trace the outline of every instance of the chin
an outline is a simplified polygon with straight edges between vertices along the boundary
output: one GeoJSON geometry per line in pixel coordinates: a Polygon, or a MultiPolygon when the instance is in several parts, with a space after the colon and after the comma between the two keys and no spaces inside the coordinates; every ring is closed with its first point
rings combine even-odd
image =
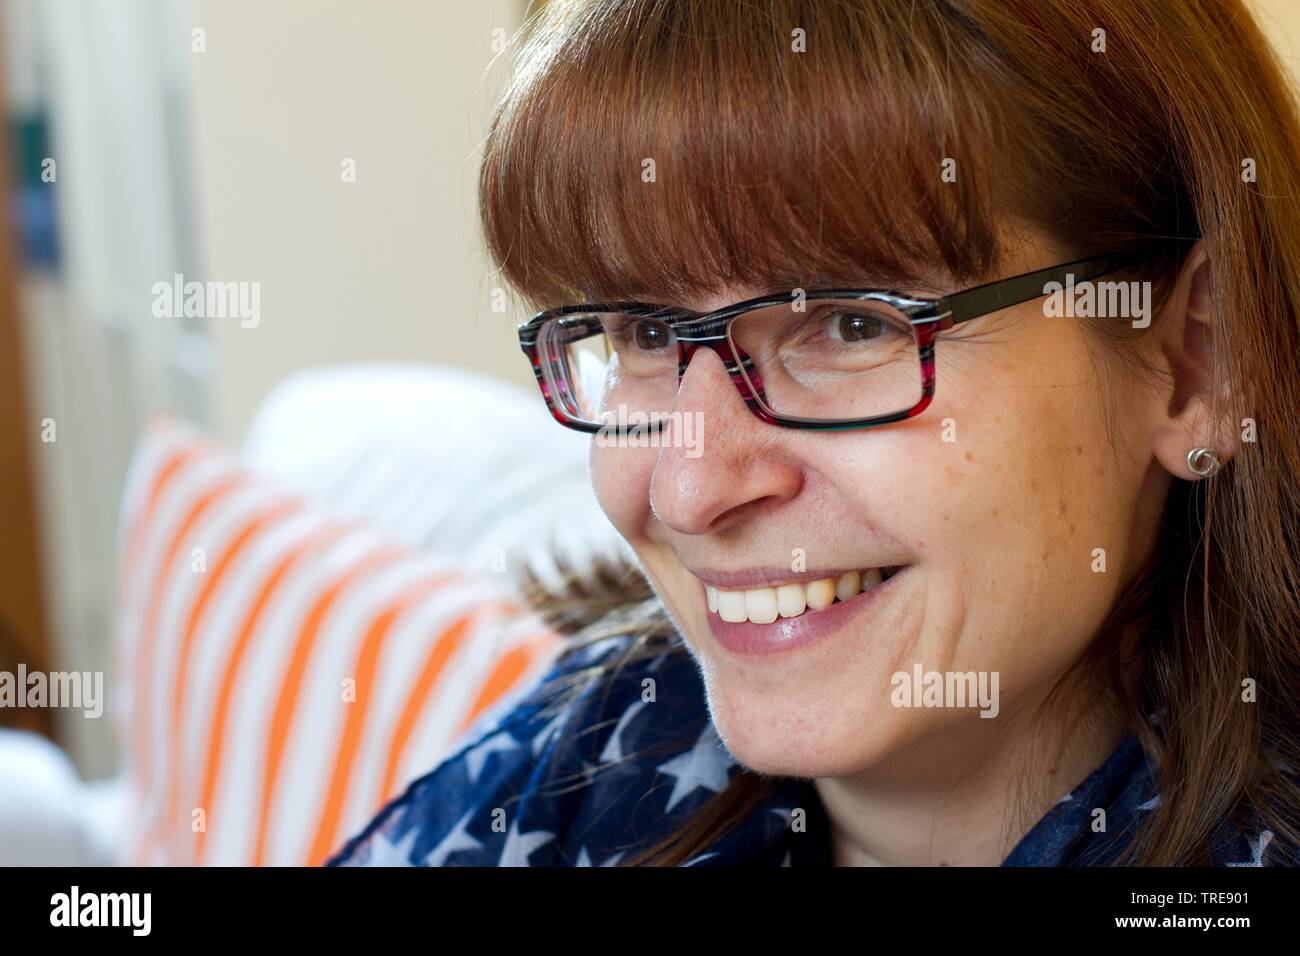
{"type": "Polygon", "coordinates": [[[861,771],[884,759],[904,737],[903,715],[889,705],[886,695],[875,695],[877,703],[861,692],[838,693],[823,687],[794,692],[754,694],[714,678],[708,681],[708,706],[719,735],[733,757],[748,769],[764,775],[809,778],[848,776],[861,771]]]}

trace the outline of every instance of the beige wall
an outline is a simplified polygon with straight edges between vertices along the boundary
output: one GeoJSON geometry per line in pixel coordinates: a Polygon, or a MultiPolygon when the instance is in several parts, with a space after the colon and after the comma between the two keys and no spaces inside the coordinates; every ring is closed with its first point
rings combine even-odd
{"type": "Polygon", "coordinates": [[[1294,75],[1300,78],[1300,0],[1247,0],[1263,30],[1274,44],[1294,75]]]}
{"type": "Polygon", "coordinates": [[[506,63],[493,63],[493,29],[512,35],[522,18],[523,0],[387,0],[381,4],[334,0],[198,0],[194,22],[206,31],[206,52],[195,57],[198,252],[206,280],[260,282],[260,325],[245,329],[234,319],[212,322],[216,354],[213,423],[224,438],[237,439],[268,389],[294,369],[331,362],[398,359],[440,361],[479,369],[528,385],[532,379],[512,331],[517,318],[490,309],[491,280],[478,236],[475,209],[477,144],[506,63]],[[340,164],[348,157],[356,160],[356,183],[343,183],[340,164]]]}

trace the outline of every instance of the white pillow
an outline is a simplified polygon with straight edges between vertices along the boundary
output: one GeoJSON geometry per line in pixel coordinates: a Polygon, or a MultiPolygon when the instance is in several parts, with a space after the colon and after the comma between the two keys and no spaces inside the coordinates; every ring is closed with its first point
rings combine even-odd
{"type": "Polygon", "coordinates": [[[126,796],[122,783],[84,784],[65,752],[39,735],[0,728],[0,866],[106,866],[116,862],[117,821],[126,796]]]}
{"type": "Polygon", "coordinates": [[[591,489],[587,466],[590,436],[563,428],[552,419],[539,394],[475,373],[434,364],[343,365],[300,373],[282,383],[264,401],[247,434],[242,456],[261,472],[274,475],[289,486],[322,498],[333,511],[353,515],[415,550],[453,555],[468,569],[499,570],[500,554],[521,555],[543,578],[554,576],[553,551],[558,551],[576,567],[585,567],[597,553],[613,558],[627,547],[603,514],[591,489]]]}

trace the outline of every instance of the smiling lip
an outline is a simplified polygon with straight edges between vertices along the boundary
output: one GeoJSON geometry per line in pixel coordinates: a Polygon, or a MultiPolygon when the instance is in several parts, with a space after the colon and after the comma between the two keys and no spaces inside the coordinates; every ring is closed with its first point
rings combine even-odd
{"type": "MultiPolygon", "coordinates": [[[[771,624],[757,624],[750,621],[726,622],[717,614],[706,611],[710,631],[719,644],[732,653],[745,656],[765,656],[797,649],[829,636],[850,620],[868,610],[878,601],[893,593],[898,579],[905,576],[909,568],[904,566],[889,578],[867,591],[863,591],[846,601],[838,601],[821,610],[810,610],[792,618],[779,618],[771,624]]],[[[786,581],[792,580],[787,574],[786,581]]]]}

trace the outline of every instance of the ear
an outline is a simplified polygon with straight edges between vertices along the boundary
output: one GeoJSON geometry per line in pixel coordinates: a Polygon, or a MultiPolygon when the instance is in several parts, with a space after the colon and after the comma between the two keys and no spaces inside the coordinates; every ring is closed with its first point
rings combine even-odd
{"type": "Polygon", "coordinates": [[[1201,478],[1189,468],[1187,457],[1192,448],[1204,447],[1216,452],[1221,463],[1226,464],[1236,451],[1238,432],[1227,411],[1226,393],[1221,392],[1217,403],[1213,389],[1223,389],[1225,385],[1215,361],[1214,344],[1216,333],[1209,258],[1202,242],[1198,241],[1186,257],[1160,322],[1156,324],[1157,344],[1173,383],[1167,406],[1160,410],[1155,432],[1154,455],[1162,466],[1175,477],[1193,481],[1201,478]],[[1218,418],[1213,417],[1215,404],[1221,410],[1218,418]]]}

